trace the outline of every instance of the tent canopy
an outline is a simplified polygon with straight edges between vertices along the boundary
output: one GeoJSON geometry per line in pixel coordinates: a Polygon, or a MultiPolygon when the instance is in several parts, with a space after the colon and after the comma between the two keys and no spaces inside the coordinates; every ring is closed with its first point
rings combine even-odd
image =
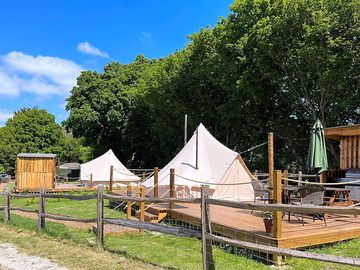
{"type": "Polygon", "coordinates": [[[109,151],[95,159],[86,163],[82,164],[81,165],[80,179],[83,181],[90,181],[90,174],[92,174],[92,182],[103,182],[105,183],[110,181],[110,167],[113,166],[113,182],[137,182],[141,179],[128,170],[118,159],[111,149],[109,151]]]}
{"type": "MultiPolygon", "coordinates": [[[[169,191],[165,187],[169,185],[169,175],[171,167],[175,169],[175,173],[176,197],[199,196],[199,187],[203,184],[208,184],[213,191],[212,198],[223,199],[247,201],[252,201],[254,197],[254,192],[250,181],[254,178],[247,168],[239,154],[226,147],[213,137],[203,124],[200,124],[192,137],[184,147],[159,173],[159,195],[161,195],[161,191],[165,192],[169,191]]],[[[154,185],[154,176],[142,183],[149,188],[154,185]]]]}

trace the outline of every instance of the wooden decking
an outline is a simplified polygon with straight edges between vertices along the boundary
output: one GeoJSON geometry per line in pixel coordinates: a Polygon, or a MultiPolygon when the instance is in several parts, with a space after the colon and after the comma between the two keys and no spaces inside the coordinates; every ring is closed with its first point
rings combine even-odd
{"type": "MultiPolygon", "coordinates": [[[[331,243],[360,237],[360,219],[353,216],[338,216],[330,215],[327,220],[327,227],[322,220],[315,220],[314,223],[310,216],[305,216],[305,225],[303,226],[301,221],[292,215],[289,223],[287,220],[287,214],[282,221],[282,238],[276,239],[270,234],[265,233],[261,212],[255,211],[254,212],[227,207],[212,205],[210,207],[210,216],[213,232],[235,239],[248,241],[282,247],[295,248],[313,246],[327,243],[331,243]]],[[[200,204],[176,204],[174,209],[168,211],[168,216],[176,220],[195,225],[200,226],[200,204]]],[[[301,216],[296,216],[301,220],[301,216]]]]}

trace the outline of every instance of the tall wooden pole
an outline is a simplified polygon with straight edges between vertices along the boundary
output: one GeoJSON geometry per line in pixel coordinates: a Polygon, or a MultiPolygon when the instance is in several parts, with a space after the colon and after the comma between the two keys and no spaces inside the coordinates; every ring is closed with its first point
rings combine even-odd
{"type": "Polygon", "coordinates": [[[113,189],[113,166],[110,166],[110,184],[109,191],[112,191],[113,189]]]}
{"type": "MultiPolygon", "coordinates": [[[[143,222],[145,221],[145,201],[141,201],[140,204],[140,221],[143,222]]],[[[140,188],[140,195],[143,200],[145,197],[145,188],[146,187],[142,186],[140,188]]],[[[139,229],[139,232],[142,233],[143,231],[143,229],[139,229]]]]}
{"type": "MultiPolygon", "coordinates": [[[[132,203],[129,199],[129,201],[127,201],[127,219],[130,219],[132,214],[132,203]]],[[[129,184],[128,183],[127,190],[127,196],[130,197],[132,196],[132,186],[129,184]]]]}
{"type": "Polygon", "coordinates": [[[55,182],[59,183],[60,181],[60,160],[58,157],[58,159],[57,162],[58,160],[57,165],[58,163],[57,170],[57,181],[55,182]]]}
{"type": "Polygon", "coordinates": [[[158,189],[159,191],[158,182],[158,177],[159,169],[160,168],[156,167],[154,169],[154,198],[158,198],[158,189]]]}
{"type": "Polygon", "coordinates": [[[184,145],[186,145],[187,141],[187,114],[185,114],[184,127],[184,145]]]}
{"type": "Polygon", "coordinates": [[[198,127],[196,130],[196,164],[195,169],[196,169],[200,168],[198,166],[198,127]]]}
{"type": "Polygon", "coordinates": [[[6,224],[10,219],[10,193],[8,188],[7,186],[4,190],[4,221],[6,224]]]}
{"type": "MultiPolygon", "coordinates": [[[[273,202],[277,204],[281,204],[282,202],[282,174],[281,170],[275,170],[274,175],[274,189],[273,198],[274,198],[273,202]]],[[[282,236],[282,212],[280,211],[274,211],[273,214],[273,223],[274,221],[273,228],[273,237],[279,240],[282,236]]],[[[282,257],[278,255],[274,255],[274,260],[276,265],[279,266],[281,263],[282,257]]]]}
{"type": "Polygon", "coordinates": [[[45,228],[45,189],[43,188],[41,188],[39,194],[39,202],[38,219],[38,229],[40,230],[45,228]]]}
{"type": "MultiPolygon", "coordinates": [[[[175,170],[176,169],[172,168],[170,170],[170,198],[174,198],[175,196],[175,170]]],[[[169,209],[173,209],[174,207],[174,202],[170,202],[169,207],[169,209]]]]}
{"type": "Polygon", "coordinates": [[[93,186],[93,175],[91,172],[90,176],[90,180],[89,187],[92,188],[93,186]]]}
{"type": "Polygon", "coordinates": [[[104,187],[101,183],[100,185],[98,185],[97,204],[97,230],[96,239],[97,247],[99,248],[103,248],[104,238],[104,234],[103,236],[104,230],[104,225],[103,221],[104,215],[103,210],[104,198],[103,200],[104,187]]]}
{"type": "Polygon", "coordinates": [[[201,222],[202,244],[202,254],[203,266],[203,270],[214,270],[215,268],[215,264],[214,266],[212,247],[212,241],[206,238],[206,234],[211,232],[211,228],[209,214],[209,208],[207,202],[206,204],[206,200],[208,197],[208,186],[206,185],[202,185],[201,188],[201,222]]]}
{"type": "Polygon", "coordinates": [[[274,150],[273,133],[271,132],[269,133],[268,134],[268,160],[269,178],[270,197],[270,202],[273,197],[273,189],[274,183],[273,185],[274,179],[274,150]]]}

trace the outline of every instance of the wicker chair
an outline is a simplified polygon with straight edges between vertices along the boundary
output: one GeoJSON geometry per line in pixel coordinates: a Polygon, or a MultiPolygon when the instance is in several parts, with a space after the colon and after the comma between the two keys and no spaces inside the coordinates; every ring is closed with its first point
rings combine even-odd
{"type": "MultiPolygon", "coordinates": [[[[324,205],[324,195],[325,191],[324,187],[323,187],[319,185],[307,185],[300,188],[299,188],[298,192],[300,196],[300,202],[293,202],[290,204],[299,205],[312,205],[319,206],[324,205]]],[[[314,214],[313,217],[313,222],[317,216],[322,218],[325,224],[325,226],[327,226],[326,219],[326,215],[318,214],[314,214]]],[[[304,214],[302,214],[302,222],[304,226],[304,214]]]]}

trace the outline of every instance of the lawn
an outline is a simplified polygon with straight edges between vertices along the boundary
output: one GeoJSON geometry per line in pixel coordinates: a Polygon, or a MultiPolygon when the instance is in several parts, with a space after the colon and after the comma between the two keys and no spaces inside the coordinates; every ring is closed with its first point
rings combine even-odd
{"type": "MultiPolygon", "coordinates": [[[[184,238],[148,232],[141,234],[127,234],[120,236],[105,236],[105,250],[110,252],[116,256],[121,256],[133,261],[138,262],[176,269],[201,269],[201,243],[198,239],[192,238],[184,238]]],[[[87,218],[91,218],[96,217],[96,199],[85,201],[72,201],[65,199],[47,199],[46,208],[48,213],[52,213],[87,218]]],[[[50,236],[57,239],[68,240],[87,247],[95,245],[95,236],[92,232],[82,229],[75,229],[65,225],[46,220],[46,229],[37,234],[44,236],[50,236]]],[[[214,247],[214,256],[217,269],[237,269],[241,266],[242,269],[269,269],[269,267],[245,256],[241,255],[234,255],[226,252],[218,247],[214,247]]],[[[360,258],[360,239],[353,240],[318,248],[310,249],[314,252],[360,258]]],[[[351,267],[341,266],[334,264],[330,264],[307,260],[289,258],[287,262],[290,269],[352,269],[351,267]]],[[[11,214],[10,226],[14,228],[31,232],[36,230],[37,221],[29,218],[11,214]]],[[[21,199],[11,199],[12,206],[22,207],[32,209],[37,209],[38,205],[38,199],[21,199]]],[[[106,200],[105,216],[110,217],[124,218],[125,214],[121,211],[113,210],[109,208],[106,200]]],[[[5,226],[0,220],[0,228],[5,226]]],[[[1,196],[0,205],[4,203],[1,196]]],[[[0,210],[0,217],[2,221],[2,213],[0,210]]]]}
{"type": "MultiPolygon", "coordinates": [[[[156,266],[174,269],[201,269],[201,244],[200,240],[193,238],[182,238],[147,232],[140,234],[131,234],[119,236],[109,236],[105,238],[105,251],[109,252],[121,258],[125,258],[130,261],[156,266]]],[[[62,224],[46,221],[46,227],[42,232],[38,232],[37,235],[44,236],[50,236],[56,239],[70,241],[76,244],[87,248],[95,245],[95,236],[92,232],[85,230],[71,228],[62,224]]],[[[269,267],[243,256],[239,256],[228,253],[219,248],[215,247],[214,250],[215,260],[217,264],[217,269],[238,269],[241,265],[241,269],[269,269],[269,267]]],[[[32,232],[36,231],[37,222],[31,219],[13,214],[8,226],[0,222],[0,228],[8,227],[16,229],[16,231],[23,231],[32,232]]],[[[7,238],[0,235],[0,241],[6,241],[7,238]]],[[[0,217],[2,220],[2,211],[0,217]]]]}
{"type": "MultiPolygon", "coordinates": [[[[64,215],[82,218],[96,218],[96,205],[97,201],[96,199],[80,201],[74,201],[67,199],[52,199],[48,198],[46,201],[46,212],[54,214],[64,215]]],[[[18,207],[30,209],[38,209],[39,205],[39,198],[11,198],[11,207],[18,207]]],[[[108,200],[105,201],[104,213],[105,217],[121,218],[125,218],[126,214],[123,212],[118,210],[110,209],[108,204],[108,200]]],[[[3,196],[0,196],[0,205],[4,204],[3,196]]]]}

